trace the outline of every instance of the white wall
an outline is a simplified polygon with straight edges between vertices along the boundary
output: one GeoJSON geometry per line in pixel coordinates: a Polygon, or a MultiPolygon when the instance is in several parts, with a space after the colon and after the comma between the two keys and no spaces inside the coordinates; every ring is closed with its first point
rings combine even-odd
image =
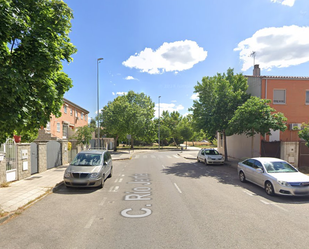
{"type": "MultiPolygon", "coordinates": [[[[246,135],[234,135],[232,136],[228,136],[227,139],[227,149],[228,157],[229,157],[241,160],[245,158],[250,158],[251,156],[251,137],[248,138],[246,135]]],[[[257,157],[261,156],[260,151],[260,138],[259,134],[254,136],[253,147],[253,157],[257,157]]],[[[224,154],[224,145],[223,143],[224,141],[220,139],[220,135],[218,132],[218,151],[223,154],[224,154]]]]}

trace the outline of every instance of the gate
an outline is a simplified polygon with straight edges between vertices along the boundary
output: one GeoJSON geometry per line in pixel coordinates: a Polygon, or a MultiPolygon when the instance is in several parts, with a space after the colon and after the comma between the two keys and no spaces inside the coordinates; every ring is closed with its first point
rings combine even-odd
{"type": "Polygon", "coordinates": [[[262,140],[261,143],[261,156],[264,157],[272,157],[279,158],[281,157],[280,152],[280,146],[281,142],[279,141],[269,142],[262,140]]]}
{"type": "Polygon", "coordinates": [[[15,142],[13,139],[9,138],[8,140],[7,138],[5,145],[4,150],[6,158],[6,178],[7,182],[9,182],[17,180],[17,147],[15,142]]]}
{"type": "Polygon", "coordinates": [[[38,172],[38,148],[37,144],[33,142],[33,143],[30,144],[31,152],[31,174],[39,173],[38,172]]]}
{"type": "Polygon", "coordinates": [[[299,159],[298,168],[301,172],[305,173],[309,173],[309,148],[306,146],[304,141],[300,141],[299,144],[299,159]]]}
{"type": "Polygon", "coordinates": [[[59,142],[55,141],[49,141],[46,146],[47,148],[47,169],[49,169],[62,165],[62,160],[61,145],[59,142]]]}

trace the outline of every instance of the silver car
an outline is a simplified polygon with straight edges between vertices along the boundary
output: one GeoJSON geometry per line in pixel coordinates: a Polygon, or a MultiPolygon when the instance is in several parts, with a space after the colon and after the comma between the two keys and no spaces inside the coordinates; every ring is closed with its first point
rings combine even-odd
{"type": "Polygon", "coordinates": [[[224,159],[223,157],[217,150],[213,149],[201,149],[198,153],[197,157],[197,161],[199,162],[203,162],[207,165],[208,164],[224,164],[224,159]]]}
{"type": "Polygon", "coordinates": [[[306,175],[300,172],[294,167],[287,162],[283,160],[276,158],[258,157],[260,158],[254,158],[248,159],[238,163],[238,172],[239,178],[241,182],[249,181],[265,189],[265,191],[268,195],[272,195],[276,194],[292,196],[304,196],[309,195],[309,176],[306,175]]]}
{"type": "Polygon", "coordinates": [[[88,151],[83,151],[77,154],[73,161],[69,165],[64,174],[64,182],[65,186],[70,187],[98,187],[102,188],[104,185],[105,179],[112,176],[112,172],[113,168],[111,155],[108,151],[104,150],[86,150],[88,151]]]}

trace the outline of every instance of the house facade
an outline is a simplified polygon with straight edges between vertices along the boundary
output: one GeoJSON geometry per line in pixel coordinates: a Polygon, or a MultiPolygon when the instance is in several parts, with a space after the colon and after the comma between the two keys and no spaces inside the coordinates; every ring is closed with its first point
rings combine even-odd
{"type": "Polygon", "coordinates": [[[88,117],[89,111],[68,100],[64,98],[63,100],[63,104],[60,111],[62,115],[58,118],[52,115],[50,120],[47,124],[45,128],[39,131],[39,135],[37,140],[46,140],[67,139],[74,134],[74,130],[79,127],[82,127],[88,125],[88,117]]]}
{"type": "MultiPolygon", "coordinates": [[[[271,135],[264,138],[260,136],[255,136],[253,154],[255,156],[261,156],[262,152],[261,140],[269,142],[279,141],[284,142],[299,142],[298,130],[301,128],[301,123],[309,123],[309,77],[297,77],[275,76],[261,76],[260,73],[259,65],[254,65],[253,76],[246,76],[248,79],[248,88],[247,92],[254,96],[271,100],[270,106],[279,112],[282,112],[287,119],[287,128],[285,132],[277,131],[271,131],[271,135]]],[[[227,143],[229,156],[240,159],[251,155],[251,138],[248,138],[244,135],[235,135],[233,136],[227,137],[227,143]]],[[[224,153],[222,139],[218,139],[218,146],[221,153],[224,153]]],[[[295,158],[298,150],[295,148],[291,150],[295,153],[290,158],[291,162],[297,163],[293,158],[295,158]]]]}

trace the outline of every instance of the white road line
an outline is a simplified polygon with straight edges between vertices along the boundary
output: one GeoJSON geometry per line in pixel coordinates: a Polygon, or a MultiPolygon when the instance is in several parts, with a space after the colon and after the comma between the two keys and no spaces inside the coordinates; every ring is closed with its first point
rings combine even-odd
{"type": "Polygon", "coordinates": [[[117,183],[118,181],[118,177],[117,180],[116,178],[114,182],[117,183]]]}
{"type": "Polygon", "coordinates": [[[272,205],[282,210],[287,212],[288,210],[282,207],[275,203],[268,202],[264,200],[260,199],[261,202],[267,205],[272,205]]]}
{"type": "Polygon", "coordinates": [[[163,164],[162,167],[163,168],[165,169],[166,168],[163,164]]]}
{"type": "Polygon", "coordinates": [[[183,193],[182,192],[179,187],[178,187],[176,183],[174,183],[174,184],[176,188],[179,192],[179,193],[183,193]]]}
{"type": "Polygon", "coordinates": [[[119,181],[119,183],[123,181],[123,178],[120,178],[119,181]]]}
{"type": "Polygon", "coordinates": [[[173,155],[173,157],[177,158],[181,158],[179,156],[175,155],[173,155]]]}
{"type": "Polygon", "coordinates": [[[112,192],[112,191],[114,187],[113,186],[111,187],[110,188],[108,192],[112,192]]]}
{"type": "Polygon", "coordinates": [[[95,216],[92,216],[91,219],[90,219],[85,227],[85,229],[89,229],[90,228],[92,224],[95,219],[95,216]]]}
{"type": "Polygon", "coordinates": [[[251,196],[255,196],[256,195],[252,192],[248,190],[243,190],[243,192],[251,196]]]}
{"type": "Polygon", "coordinates": [[[104,197],[102,201],[101,201],[99,205],[102,206],[104,205],[107,199],[107,197],[104,197]]]}

